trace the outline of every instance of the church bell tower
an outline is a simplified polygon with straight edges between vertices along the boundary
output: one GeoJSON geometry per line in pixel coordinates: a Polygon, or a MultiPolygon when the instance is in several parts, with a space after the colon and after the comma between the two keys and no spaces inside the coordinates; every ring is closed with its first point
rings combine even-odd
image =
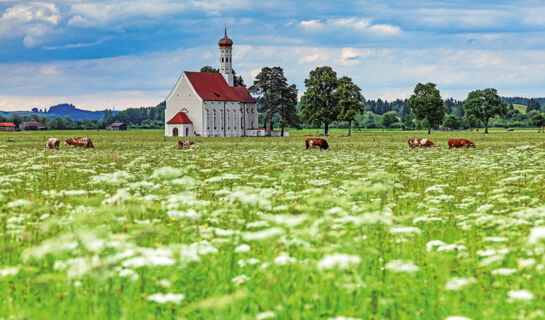
{"type": "Polygon", "coordinates": [[[218,41],[220,55],[219,56],[219,72],[222,74],[229,86],[234,86],[234,78],[232,70],[232,51],[233,41],[227,37],[227,28],[225,28],[225,34],[223,38],[218,41]]]}

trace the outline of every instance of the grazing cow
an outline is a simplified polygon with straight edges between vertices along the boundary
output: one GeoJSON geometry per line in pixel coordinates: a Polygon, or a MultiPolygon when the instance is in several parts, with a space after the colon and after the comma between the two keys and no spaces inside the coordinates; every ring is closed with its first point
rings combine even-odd
{"type": "Polygon", "coordinates": [[[311,149],[315,147],[319,147],[322,150],[326,150],[330,147],[325,139],[317,138],[307,138],[306,141],[306,150],[311,149]]]}
{"type": "Polygon", "coordinates": [[[410,139],[409,138],[408,143],[409,148],[426,148],[435,147],[436,145],[431,141],[427,139],[410,139]]]}
{"type": "Polygon", "coordinates": [[[46,143],[46,148],[49,149],[53,149],[57,150],[59,149],[60,141],[58,139],[54,138],[49,138],[46,143]]]}
{"type": "Polygon", "coordinates": [[[195,143],[194,141],[180,140],[178,143],[178,147],[179,149],[183,149],[184,147],[194,145],[195,143]]]}
{"type": "Polygon", "coordinates": [[[72,147],[79,147],[90,148],[94,148],[94,146],[90,138],[68,138],[70,139],[66,139],[64,145],[68,145],[72,147]]]}
{"type": "Polygon", "coordinates": [[[448,141],[449,149],[456,148],[468,148],[473,147],[471,148],[476,148],[474,142],[464,139],[449,139],[448,141]]]}

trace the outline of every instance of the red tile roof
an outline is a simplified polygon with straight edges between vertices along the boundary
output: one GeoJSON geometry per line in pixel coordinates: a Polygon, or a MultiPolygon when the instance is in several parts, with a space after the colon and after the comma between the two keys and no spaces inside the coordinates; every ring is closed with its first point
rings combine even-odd
{"type": "Polygon", "coordinates": [[[245,103],[255,103],[255,101],[248,91],[247,88],[243,87],[231,87],[231,89],[238,98],[240,102],[245,103]]]}
{"type": "Polygon", "coordinates": [[[224,78],[220,73],[212,73],[190,72],[185,72],[188,79],[199,96],[206,101],[239,101],[239,99],[232,89],[227,83],[224,78]]]}
{"type": "Polygon", "coordinates": [[[178,112],[173,118],[166,123],[169,124],[192,124],[191,120],[188,117],[184,112],[178,112]]]}
{"type": "Polygon", "coordinates": [[[113,123],[109,126],[112,127],[118,127],[124,125],[124,123],[122,122],[118,123],[113,123]]]}
{"type": "Polygon", "coordinates": [[[0,127],[16,127],[16,125],[15,124],[10,122],[5,122],[7,123],[0,123],[0,127]]]}

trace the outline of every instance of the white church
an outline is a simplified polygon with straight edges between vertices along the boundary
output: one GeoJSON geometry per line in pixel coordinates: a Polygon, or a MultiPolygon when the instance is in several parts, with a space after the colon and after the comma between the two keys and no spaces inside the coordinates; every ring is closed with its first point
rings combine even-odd
{"type": "Polygon", "coordinates": [[[245,87],[235,87],[232,69],[232,51],[233,41],[227,37],[227,33],[225,29],[225,36],[219,40],[219,73],[183,72],[171,93],[166,100],[165,121],[165,136],[196,136],[217,137],[264,136],[266,130],[258,128],[258,119],[257,104],[245,87]]]}

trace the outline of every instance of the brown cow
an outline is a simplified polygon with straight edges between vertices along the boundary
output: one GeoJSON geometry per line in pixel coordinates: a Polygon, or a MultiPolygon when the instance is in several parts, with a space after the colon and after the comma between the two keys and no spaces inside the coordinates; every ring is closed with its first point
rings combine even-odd
{"type": "Polygon", "coordinates": [[[471,148],[476,148],[474,142],[464,139],[449,139],[448,141],[449,149],[456,148],[468,148],[473,147],[471,148]]]}
{"type": "Polygon", "coordinates": [[[426,148],[435,147],[436,145],[431,141],[427,139],[409,139],[408,142],[409,148],[426,148]]]}
{"type": "Polygon", "coordinates": [[[57,150],[59,149],[60,141],[58,139],[54,138],[49,138],[46,143],[46,148],[49,149],[53,149],[57,150]]]}
{"type": "Polygon", "coordinates": [[[194,141],[180,140],[178,143],[178,147],[179,149],[183,149],[184,147],[194,145],[195,143],[194,141]]]}
{"type": "Polygon", "coordinates": [[[307,138],[306,141],[306,150],[311,149],[315,147],[319,147],[322,150],[326,150],[330,147],[329,146],[326,140],[321,138],[307,138]]]}
{"type": "Polygon", "coordinates": [[[94,148],[94,146],[90,138],[70,138],[65,140],[64,145],[68,145],[72,147],[79,147],[90,148],[94,148]]]}

